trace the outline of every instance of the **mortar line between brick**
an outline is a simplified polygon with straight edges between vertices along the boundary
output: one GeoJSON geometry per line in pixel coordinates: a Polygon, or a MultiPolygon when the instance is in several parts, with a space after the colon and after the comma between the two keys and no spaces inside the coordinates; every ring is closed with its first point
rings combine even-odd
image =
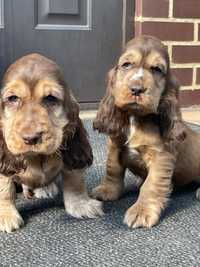
{"type": "Polygon", "coordinates": [[[198,42],[198,25],[199,25],[196,21],[194,24],[194,41],[198,42]]]}
{"type": "Polygon", "coordinates": [[[198,18],[199,19],[189,18],[173,18],[175,17],[169,18],[162,18],[148,17],[136,16],[135,19],[135,21],[146,22],[150,21],[151,22],[169,22],[186,23],[192,23],[193,25],[194,21],[196,23],[200,23],[200,19],[198,18]]]}
{"type": "Polygon", "coordinates": [[[172,18],[173,16],[173,0],[169,0],[169,13],[168,14],[169,18],[172,18]]]}
{"type": "Polygon", "coordinates": [[[170,44],[168,44],[168,49],[169,59],[171,63],[172,61],[172,45],[170,44]]]}
{"type": "Polygon", "coordinates": [[[200,63],[172,63],[171,66],[173,68],[195,68],[193,67],[199,68],[200,67],[200,63]]]}
{"type": "Polygon", "coordinates": [[[196,85],[196,81],[197,69],[195,66],[193,69],[193,75],[192,86],[195,87],[196,85]]]}
{"type": "MultiPolygon", "coordinates": [[[[171,62],[170,68],[173,69],[189,69],[193,70],[194,67],[192,67],[184,66],[184,65],[179,67],[172,65],[172,64],[171,62]]],[[[198,67],[197,66],[197,68],[198,68],[198,67]]]]}
{"type": "Polygon", "coordinates": [[[167,45],[171,44],[175,46],[198,46],[200,45],[200,41],[175,41],[171,40],[173,41],[161,41],[166,45],[167,45]]]}
{"type": "Polygon", "coordinates": [[[194,85],[196,86],[190,85],[192,86],[182,86],[181,85],[180,90],[184,91],[185,90],[196,90],[200,89],[200,85],[194,85]]]}

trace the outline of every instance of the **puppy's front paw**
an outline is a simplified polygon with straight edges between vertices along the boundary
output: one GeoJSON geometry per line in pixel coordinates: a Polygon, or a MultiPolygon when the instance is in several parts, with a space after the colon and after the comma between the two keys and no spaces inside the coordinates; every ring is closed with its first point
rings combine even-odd
{"type": "Polygon", "coordinates": [[[57,195],[59,191],[58,187],[56,183],[53,182],[47,186],[40,188],[34,189],[33,192],[34,193],[34,197],[39,199],[48,198],[53,198],[57,195]]]}
{"type": "Polygon", "coordinates": [[[19,229],[24,223],[22,218],[19,213],[15,207],[16,206],[8,206],[10,207],[5,207],[0,209],[0,231],[10,233],[15,230],[19,229]]]}
{"type": "Polygon", "coordinates": [[[196,197],[199,201],[200,199],[200,189],[199,187],[196,191],[196,197]]]}
{"type": "Polygon", "coordinates": [[[108,183],[104,184],[102,184],[93,189],[92,194],[93,197],[100,200],[107,201],[112,201],[116,200],[121,196],[122,192],[122,188],[114,184],[108,183]]]}
{"type": "Polygon", "coordinates": [[[82,198],[82,196],[81,196],[71,199],[68,199],[68,201],[65,201],[65,208],[67,212],[68,213],[72,216],[78,218],[95,218],[103,215],[102,204],[100,201],[86,197],[88,198],[82,198]]]}
{"type": "Polygon", "coordinates": [[[139,202],[136,202],[135,204],[128,209],[125,215],[124,222],[126,224],[130,227],[133,228],[143,227],[150,228],[158,223],[160,215],[160,213],[158,209],[154,208],[139,202]]]}

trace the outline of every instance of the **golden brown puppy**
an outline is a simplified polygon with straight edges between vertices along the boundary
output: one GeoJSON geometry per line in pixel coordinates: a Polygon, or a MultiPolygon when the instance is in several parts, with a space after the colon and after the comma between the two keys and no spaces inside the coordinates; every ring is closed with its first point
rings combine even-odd
{"type": "Polygon", "coordinates": [[[126,213],[124,221],[129,227],[150,227],[158,223],[162,211],[166,206],[174,183],[182,185],[198,179],[200,175],[200,135],[189,129],[182,121],[181,114],[177,99],[178,95],[178,84],[172,76],[170,70],[168,54],[164,46],[158,39],[148,36],[141,36],[130,41],[127,45],[116,66],[109,72],[107,92],[100,104],[96,119],[94,122],[94,128],[109,135],[107,167],[107,172],[100,185],[94,189],[93,193],[96,198],[104,200],[114,200],[119,198],[123,192],[125,171],[128,167],[135,175],[142,177],[143,181],[137,201],[130,207],[126,213]]]}
{"type": "Polygon", "coordinates": [[[89,198],[85,188],[83,179],[84,169],[92,164],[92,151],[87,138],[87,134],[79,117],[79,110],[78,105],[69,90],[65,82],[59,67],[52,61],[38,54],[30,54],[18,60],[10,66],[5,75],[3,81],[3,87],[1,93],[1,119],[0,142],[0,230],[10,232],[18,228],[23,224],[23,220],[20,215],[15,206],[15,190],[14,181],[23,184],[25,188],[35,189],[47,186],[54,181],[57,176],[61,173],[63,178],[63,189],[65,209],[68,213],[77,218],[86,217],[92,218],[102,214],[101,206],[100,202],[89,198]]]}

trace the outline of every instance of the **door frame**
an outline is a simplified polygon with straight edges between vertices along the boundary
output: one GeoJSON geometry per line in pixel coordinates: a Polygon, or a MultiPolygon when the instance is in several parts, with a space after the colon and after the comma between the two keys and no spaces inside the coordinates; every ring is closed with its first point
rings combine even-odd
{"type": "Polygon", "coordinates": [[[4,21],[4,0],[0,0],[0,29],[4,29],[5,26],[4,21]]]}
{"type": "MultiPolygon", "coordinates": [[[[121,45],[122,51],[125,46],[128,40],[130,33],[132,33],[132,39],[134,36],[134,23],[135,5],[135,0],[121,0],[123,1],[122,20],[121,24],[122,28],[122,41],[121,45]],[[133,13],[129,14],[130,11],[129,6],[132,6],[133,8],[132,12],[133,13]],[[132,31],[131,28],[131,23],[132,25],[132,31]]],[[[80,103],[80,109],[83,110],[95,110],[98,108],[99,104],[99,102],[94,102],[90,103],[80,103]]]]}
{"type": "MultiPolygon", "coordinates": [[[[135,0],[120,0],[122,7],[122,18],[120,15],[121,25],[120,33],[121,37],[121,43],[117,45],[122,50],[128,40],[134,36],[134,19],[133,21],[135,10],[135,0]]],[[[35,29],[42,30],[55,30],[55,29],[62,30],[74,30],[77,26],[76,30],[81,28],[81,30],[91,30],[92,22],[92,0],[87,0],[87,20],[85,25],[54,25],[49,24],[45,25],[35,25],[35,29]]],[[[7,28],[7,20],[5,17],[5,0],[0,0],[0,30],[4,31],[8,38],[8,42],[6,51],[9,50],[9,53],[6,52],[8,61],[12,62],[13,54],[14,53],[11,44],[13,40],[12,35],[12,24],[11,22],[7,28]]],[[[99,100],[98,102],[81,102],[80,105],[81,109],[97,109],[99,104],[99,100]]],[[[12,21],[12,13],[13,12],[9,11],[10,16],[12,21]]],[[[31,0],[36,3],[36,0],[31,0]]],[[[9,1],[9,6],[12,3],[9,1]]],[[[37,18],[35,21],[37,22],[37,18]]],[[[7,11],[8,13],[8,6],[7,11]]],[[[37,12],[34,13],[37,14],[37,12]]]]}

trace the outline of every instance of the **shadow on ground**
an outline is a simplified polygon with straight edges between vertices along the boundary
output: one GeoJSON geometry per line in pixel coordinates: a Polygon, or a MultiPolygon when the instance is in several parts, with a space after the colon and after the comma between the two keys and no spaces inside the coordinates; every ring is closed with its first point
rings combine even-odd
{"type": "MultiPolygon", "coordinates": [[[[22,198],[18,198],[17,205],[25,221],[25,226],[18,231],[11,234],[0,233],[0,266],[69,266],[117,266],[136,266],[140,267],[145,266],[171,266],[200,266],[200,202],[195,199],[196,184],[180,189],[173,193],[168,207],[163,214],[160,223],[151,229],[138,229],[132,230],[122,223],[125,212],[135,201],[137,197],[137,192],[134,187],[132,178],[127,174],[126,180],[127,188],[131,189],[119,200],[112,203],[110,202],[104,204],[105,215],[101,218],[94,219],[78,220],[69,216],[65,213],[61,195],[53,200],[32,200],[26,201],[22,198]]],[[[91,122],[86,120],[85,124],[88,130],[94,153],[94,165],[87,171],[87,181],[88,189],[90,190],[99,183],[100,179],[105,173],[106,147],[106,138],[102,135],[98,135],[92,131],[91,122]]]]}

